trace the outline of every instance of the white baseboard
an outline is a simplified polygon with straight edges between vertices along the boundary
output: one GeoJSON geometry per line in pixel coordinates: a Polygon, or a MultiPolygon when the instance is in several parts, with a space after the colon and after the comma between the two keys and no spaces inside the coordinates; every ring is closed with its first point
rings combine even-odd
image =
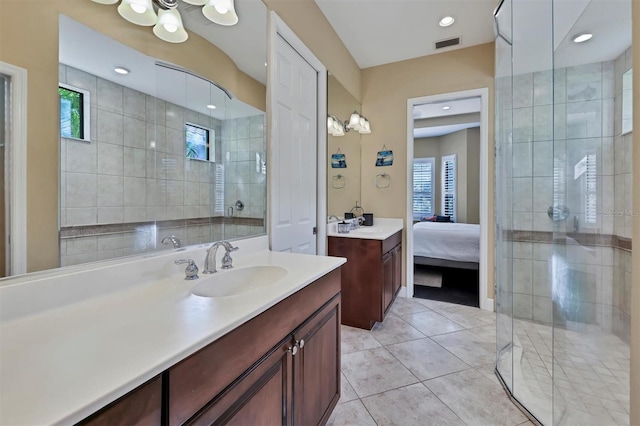
{"type": "Polygon", "coordinates": [[[403,286],[402,286],[399,291],[397,297],[401,297],[406,298],[407,296],[407,287],[403,286]]]}
{"type": "Polygon", "coordinates": [[[485,299],[480,301],[480,309],[489,311],[493,312],[494,310],[494,299],[489,298],[485,298],[485,299]]]}

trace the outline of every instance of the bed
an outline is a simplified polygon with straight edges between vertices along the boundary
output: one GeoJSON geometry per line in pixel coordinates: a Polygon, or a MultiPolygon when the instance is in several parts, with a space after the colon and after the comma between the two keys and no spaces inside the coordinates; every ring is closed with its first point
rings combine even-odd
{"type": "Polygon", "coordinates": [[[438,222],[430,222],[426,221],[413,224],[414,263],[422,265],[479,270],[479,253],[480,225],[474,224],[438,222]]]}

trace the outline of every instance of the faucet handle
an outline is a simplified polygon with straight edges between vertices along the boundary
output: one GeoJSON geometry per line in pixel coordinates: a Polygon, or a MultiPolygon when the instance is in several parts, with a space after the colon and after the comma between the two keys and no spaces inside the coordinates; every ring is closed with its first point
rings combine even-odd
{"type": "Polygon", "coordinates": [[[175,264],[183,264],[187,263],[188,264],[186,268],[185,269],[185,280],[194,280],[199,278],[198,276],[198,272],[199,270],[197,266],[194,261],[195,260],[189,259],[179,259],[174,261],[175,264]]]}

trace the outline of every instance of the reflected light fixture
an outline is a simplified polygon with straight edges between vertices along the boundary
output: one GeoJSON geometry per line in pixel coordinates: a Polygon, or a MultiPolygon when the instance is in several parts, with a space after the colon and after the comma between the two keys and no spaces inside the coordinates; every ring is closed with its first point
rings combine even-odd
{"type": "MultiPolygon", "coordinates": [[[[134,24],[142,26],[153,26],[153,32],[158,38],[171,43],[182,43],[188,39],[188,34],[183,24],[181,16],[178,10],[178,4],[180,0],[90,0],[96,3],[110,5],[120,2],[117,8],[119,14],[128,21],[134,24]]],[[[186,3],[197,6],[202,6],[202,14],[212,22],[225,26],[231,26],[238,23],[238,16],[235,10],[234,0],[181,0],[186,3]]]]}
{"type": "Polygon", "coordinates": [[[593,34],[589,33],[580,33],[582,34],[578,34],[573,37],[573,42],[576,43],[580,43],[585,42],[589,40],[593,37],[593,34]]]}
{"type": "Polygon", "coordinates": [[[130,70],[126,68],[118,66],[114,68],[114,72],[119,73],[117,74],[125,75],[129,74],[130,70]]]}
{"type": "Polygon", "coordinates": [[[444,105],[442,108],[442,110],[449,110],[452,108],[448,105],[444,105]]]}
{"type": "Polygon", "coordinates": [[[216,106],[212,104],[209,104],[206,106],[207,108],[212,110],[217,108],[216,106]]]}
{"type": "Polygon", "coordinates": [[[439,22],[439,26],[443,27],[447,27],[452,25],[455,21],[455,20],[453,17],[449,16],[444,16],[439,22]]]}
{"type": "Polygon", "coordinates": [[[369,121],[358,113],[354,111],[351,115],[348,122],[342,122],[333,115],[329,115],[327,119],[327,132],[333,136],[342,136],[352,129],[362,134],[370,134],[371,132],[369,121]]]}

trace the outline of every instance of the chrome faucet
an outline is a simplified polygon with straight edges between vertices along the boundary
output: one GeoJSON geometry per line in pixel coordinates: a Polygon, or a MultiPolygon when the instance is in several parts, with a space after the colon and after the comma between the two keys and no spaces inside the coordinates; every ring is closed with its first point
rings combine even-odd
{"type": "Polygon", "coordinates": [[[329,217],[328,215],[328,219],[329,223],[332,219],[335,219],[335,221],[339,221],[340,219],[335,215],[330,215],[329,217]]]}
{"type": "Polygon", "coordinates": [[[234,247],[227,241],[218,241],[213,244],[207,251],[203,273],[207,274],[211,274],[217,272],[216,265],[216,258],[217,250],[219,246],[224,246],[225,250],[225,254],[222,259],[222,269],[232,269],[232,259],[229,252],[240,250],[238,247],[234,247]]]}
{"type": "Polygon", "coordinates": [[[174,261],[175,264],[183,264],[187,263],[188,264],[186,268],[185,269],[185,280],[194,280],[199,278],[198,275],[198,268],[194,261],[191,259],[179,259],[174,261]]]}
{"type": "Polygon", "coordinates": [[[167,241],[168,240],[172,243],[174,248],[177,249],[182,248],[182,244],[179,238],[178,238],[173,235],[169,235],[171,236],[165,236],[161,241],[161,243],[165,245],[168,244],[167,241]]]}

